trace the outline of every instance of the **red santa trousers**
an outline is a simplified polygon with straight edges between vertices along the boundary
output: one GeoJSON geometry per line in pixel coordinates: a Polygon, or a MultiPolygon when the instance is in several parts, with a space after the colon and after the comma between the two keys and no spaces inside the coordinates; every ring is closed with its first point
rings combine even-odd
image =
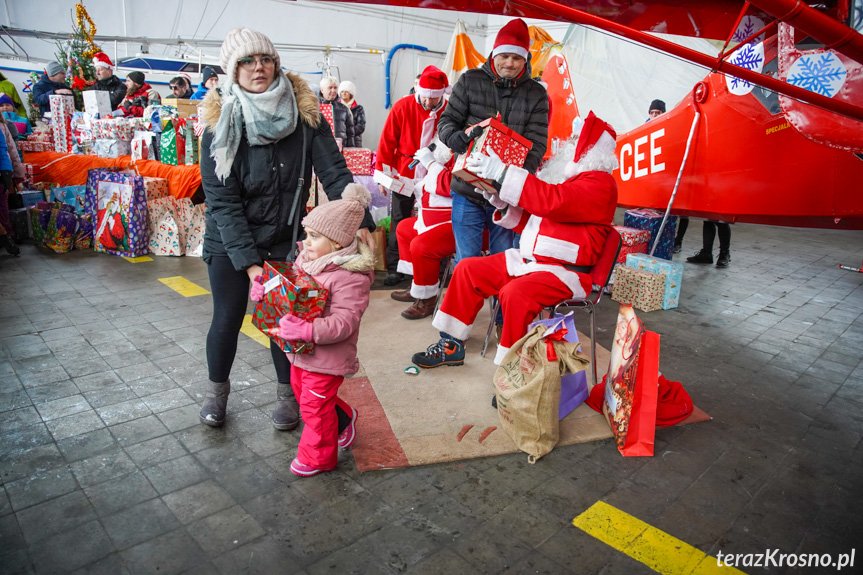
{"type": "Polygon", "coordinates": [[[347,414],[352,414],[352,407],[337,396],[338,389],[344,380],[343,376],[316,373],[291,365],[291,385],[299,404],[304,426],[299,444],[297,457],[301,463],[320,469],[329,470],[336,467],[338,459],[338,422],[335,408],[337,404],[347,414]]]}
{"type": "Polygon", "coordinates": [[[456,248],[451,222],[443,223],[427,229],[422,233],[418,233],[414,226],[418,218],[412,217],[404,220],[397,226],[397,236],[399,252],[398,272],[414,276],[410,295],[419,299],[427,299],[436,296],[439,290],[439,277],[441,260],[455,253],[456,248]]]}
{"type": "Polygon", "coordinates": [[[457,264],[440,309],[433,322],[434,327],[459,339],[466,339],[485,298],[495,295],[499,296],[503,319],[503,327],[495,363],[499,364],[501,359],[513,344],[526,334],[528,325],[532,322],[544,307],[554,305],[572,296],[572,290],[551,272],[539,271],[520,276],[510,276],[507,271],[506,256],[505,252],[489,256],[464,258],[457,264]]]}

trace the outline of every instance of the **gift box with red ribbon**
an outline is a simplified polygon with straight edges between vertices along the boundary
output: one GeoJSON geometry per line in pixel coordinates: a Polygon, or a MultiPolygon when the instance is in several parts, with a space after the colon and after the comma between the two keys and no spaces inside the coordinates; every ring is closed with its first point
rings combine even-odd
{"type": "MultiPolygon", "coordinates": [[[[492,149],[505,164],[522,167],[532,146],[531,142],[496,119],[490,118],[476,125],[484,128],[484,133],[472,141],[466,153],[458,156],[453,167],[453,174],[475,187],[492,192],[496,191],[491,182],[480,178],[469,170],[466,165],[467,159],[472,153],[478,151],[487,155],[492,149]]],[[[467,131],[471,130],[476,126],[471,126],[467,131]]]]}
{"type": "Polygon", "coordinates": [[[252,323],[272,340],[276,342],[283,351],[294,354],[311,354],[315,347],[313,342],[295,341],[288,341],[270,333],[270,329],[279,329],[279,319],[285,315],[290,314],[310,322],[323,313],[327,296],[327,290],[311,277],[290,262],[267,261],[264,265],[262,275],[265,294],[261,301],[257,302],[252,318],[252,323]]]}

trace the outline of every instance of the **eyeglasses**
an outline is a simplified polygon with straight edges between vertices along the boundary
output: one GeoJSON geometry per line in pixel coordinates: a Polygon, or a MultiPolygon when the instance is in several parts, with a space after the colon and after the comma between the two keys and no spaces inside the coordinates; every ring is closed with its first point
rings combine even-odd
{"type": "Polygon", "coordinates": [[[255,70],[259,61],[263,68],[273,68],[275,65],[275,60],[271,56],[265,55],[259,58],[249,57],[242,58],[237,61],[238,65],[244,69],[250,71],[255,70]]]}

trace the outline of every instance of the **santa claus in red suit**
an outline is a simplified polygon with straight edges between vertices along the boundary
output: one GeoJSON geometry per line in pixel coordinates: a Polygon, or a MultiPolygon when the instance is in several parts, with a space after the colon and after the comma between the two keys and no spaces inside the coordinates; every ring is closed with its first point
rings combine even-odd
{"type": "Polygon", "coordinates": [[[495,220],[497,224],[521,233],[520,248],[487,257],[467,258],[459,262],[433,325],[441,331],[441,340],[423,353],[416,353],[411,360],[422,368],[462,364],[464,357],[463,341],[469,336],[474,321],[486,297],[497,295],[500,301],[504,322],[495,362],[499,364],[510,347],[527,332],[527,327],[543,308],[569,298],[585,296],[593,288],[588,269],[597,262],[612,221],[617,202],[617,188],[611,173],[618,166],[615,154],[615,131],[591,112],[583,123],[578,119],[574,124],[574,137],[535,176],[521,168],[505,165],[493,152],[488,156],[477,152],[468,160],[472,173],[500,184],[500,193],[488,194],[488,199],[497,209],[495,220]]]}
{"type": "MultiPolygon", "coordinates": [[[[409,167],[416,152],[432,143],[440,116],[446,106],[445,95],[451,92],[446,74],[434,66],[428,66],[421,75],[416,92],[397,101],[393,106],[382,131],[376,154],[375,170],[383,171],[383,165],[388,165],[401,176],[409,178],[423,178],[427,171],[421,164],[414,168],[409,167]]],[[[414,201],[414,197],[394,194],[392,198],[392,210],[391,229],[396,229],[400,222],[411,215],[414,201]]],[[[385,285],[395,285],[404,279],[404,274],[397,273],[398,248],[395,234],[390,234],[386,256],[389,274],[384,281],[385,285]]],[[[381,186],[381,191],[385,196],[388,192],[381,186]]]]}
{"type": "Polygon", "coordinates": [[[433,313],[439,289],[439,273],[441,260],[455,253],[456,246],[452,228],[452,201],[450,190],[452,175],[453,154],[436,138],[434,151],[424,147],[417,152],[416,158],[427,171],[426,176],[415,184],[415,195],[420,199],[418,216],[404,219],[398,226],[397,235],[399,251],[398,272],[413,276],[413,282],[409,288],[391,293],[391,297],[397,301],[414,303],[400,314],[407,319],[421,319],[429,316],[433,313]]]}

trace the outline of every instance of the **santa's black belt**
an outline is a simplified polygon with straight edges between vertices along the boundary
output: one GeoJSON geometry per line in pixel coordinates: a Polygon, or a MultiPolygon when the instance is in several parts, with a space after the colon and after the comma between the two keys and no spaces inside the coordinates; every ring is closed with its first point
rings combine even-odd
{"type": "Polygon", "coordinates": [[[580,266],[568,264],[559,264],[568,270],[580,273],[590,274],[592,271],[592,267],[588,266],[580,266]]]}

